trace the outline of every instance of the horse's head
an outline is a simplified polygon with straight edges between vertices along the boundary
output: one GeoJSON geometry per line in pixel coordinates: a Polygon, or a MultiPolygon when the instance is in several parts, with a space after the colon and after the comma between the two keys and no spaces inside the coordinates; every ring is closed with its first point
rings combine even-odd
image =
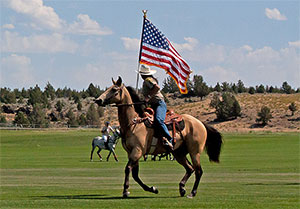
{"type": "Polygon", "coordinates": [[[122,91],[124,87],[124,85],[120,76],[119,76],[117,81],[114,81],[112,78],[113,85],[107,89],[104,93],[99,96],[95,101],[99,106],[104,106],[108,104],[117,103],[115,104],[121,103],[122,100],[124,95],[123,96],[122,91]]]}

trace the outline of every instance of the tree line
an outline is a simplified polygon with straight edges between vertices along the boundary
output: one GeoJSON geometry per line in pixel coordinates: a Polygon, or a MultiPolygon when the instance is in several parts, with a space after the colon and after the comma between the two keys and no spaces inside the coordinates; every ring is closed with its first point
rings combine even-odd
{"type": "MultiPolygon", "coordinates": [[[[97,98],[103,91],[99,86],[95,86],[91,83],[86,90],[78,91],[66,87],[62,89],[60,88],[56,89],[48,82],[43,91],[38,85],[37,85],[28,89],[23,88],[22,90],[5,88],[0,88],[0,102],[6,104],[26,104],[27,106],[16,109],[13,109],[7,105],[1,105],[0,114],[1,112],[10,113],[15,113],[13,124],[28,127],[49,127],[51,122],[58,123],[65,121],[68,126],[99,125],[99,119],[104,115],[104,111],[103,107],[99,107],[93,103],[90,103],[87,110],[83,110],[82,100],[89,97],[97,98]],[[67,106],[63,99],[64,98],[76,104],[76,109],[67,106]],[[57,102],[53,103],[54,99],[57,102]]],[[[6,123],[6,119],[2,114],[0,117],[0,123],[6,123]]]]}
{"type": "MultiPolygon", "coordinates": [[[[65,87],[56,89],[48,82],[43,90],[37,85],[28,89],[22,88],[21,90],[17,89],[12,90],[8,88],[0,88],[0,102],[6,104],[13,104],[17,103],[22,104],[26,103],[27,107],[23,107],[15,111],[4,109],[8,107],[3,104],[0,112],[7,112],[11,111],[16,114],[13,124],[40,127],[48,127],[51,122],[58,122],[65,121],[69,126],[95,125],[99,125],[99,120],[104,114],[104,109],[95,105],[92,101],[87,110],[83,110],[82,100],[91,97],[96,98],[104,92],[99,86],[96,86],[91,83],[86,90],[79,91],[65,87]],[[76,104],[76,109],[68,107],[61,98],[66,98],[76,104]],[[52,101],[56,99],[54,106],[52,101]],[[46,113],[47,111],[51,110],[51,113],[46,113]]],[[[236,83],[229,83],[227,82],[217,83],[214,87],[208,86],[201,75],[194,75],[192,80],[187,81],[188,94],[184,95],[180,94],[177,86],[174,80],[169,77],[163,81],[162,90],[163,94],[172,93],[176,97],[200,97],[201,100],[211,92],[215,92],[210,104],[210,106],[216,110],[217,121],[224,121],[234,119],[241,115],[241,109],[239,104],[234,95],[240,93],[247,93],[251,94],[260,93],[280,93],[291,94],[300,92],[300,88],[295,90],[285,81],[280,88],[277,87],[260,85],[253,87],[245,87],[244,83],[240,80],[236,83]]],[[[258,114],[259,118],[257,121],[261,121],[265,125],[271,117],[269,108],[265,107],[258,114]]],[[[297,109],[296,104],[291,104],[289,107],[293,114],[297,109]]],[[[2,114],[0,118],[0,123],[5,123],[5,118],[2,114]]]]}
{"type": "MultiPolygon", "coordinates": [[[[278,93],[291,94],[300,92],[300,88],[294,89],[289,85],[287,81],[283,82],[282,87],[263,85],[262,84],[255,86],[245,87],[244,83],[240,80],[236,83],[222,82],[220,85],[219,81],[214,87],[208,86],[201,75],[194,75],[192,80],[188,80],[187,83],[188,95],[182,95],[186,97],[197,96],[202,99],[210,93],[213,92],[230,92],[235,94],[242,93],[247,93],[251,94],[260,93],[278,93]]],[[[169,77],[165,79],[164,78],[162,91],[165,93],[174,93],[179,92],[177,85],[173,79],[169,77]]]]}

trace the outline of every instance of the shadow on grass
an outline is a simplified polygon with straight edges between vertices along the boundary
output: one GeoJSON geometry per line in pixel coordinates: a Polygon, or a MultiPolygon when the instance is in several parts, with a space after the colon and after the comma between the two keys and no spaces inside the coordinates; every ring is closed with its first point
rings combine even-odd
{"type": "MultiPolygon", "coordinates": [[[[56,195],[38,196],[32,196],[33,198],[37,198],[56,199],[72,199],[91,200],[113,200],[128,199],[126,200],[135,199],[153,199],[166,198],[166,197],[162,197],[156,196],[157,197],[143,196],[134,196],[126,198],[124,198],[120,195],[121,196],[114,196],[98,195],[94,194],[92,195],[56,195]]],[[[169,198],[181,198],[178,196],[174,197],[168,197],[169,198]]]]}

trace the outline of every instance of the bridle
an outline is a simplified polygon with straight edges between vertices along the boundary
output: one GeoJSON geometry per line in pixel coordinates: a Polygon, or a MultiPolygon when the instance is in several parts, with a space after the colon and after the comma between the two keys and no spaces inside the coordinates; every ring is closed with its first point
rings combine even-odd
{"type": "MultiPolygon", "coordinates": [[[[147,103],[144,101],[140,102],[130,103],[118,104],[110,105],[108,106],[117,107],[129,106],[138,105],[142,105],[147,103]]],[[[125,87],[123,83],[120,87],[115,88],[116,92],[114,94],[115,97],[117,93],[121,92],[120,95],[120,97],[122,97],[122,93],[121,89],[122,91],[124,87],[125,87]]]]}

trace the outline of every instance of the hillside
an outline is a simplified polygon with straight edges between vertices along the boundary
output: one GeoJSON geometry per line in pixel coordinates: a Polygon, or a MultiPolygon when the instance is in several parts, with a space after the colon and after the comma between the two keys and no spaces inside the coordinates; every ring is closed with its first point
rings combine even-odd
{"type": "MultiPolygon", "coordinates": [[[[215,110],[209,106],[213,93],[211,93],[201,101],[199,97],[185,98],[178,98],[171,94],[166,95],[169,101],[168,106],[169,109],[173,109],[180,114],[190,114],[202,121],[210,124],[222,132],[239,132],[260,131],[283,132],[300,132],[300,93],[296,94],[253,94],[253,95],[246,93],[235,95],[241,107],[242,116],[234,120],[223,122],[215,122],[216,117],[215,110]],[[273,117],[269,123],[264,128],[256,124],[257,113],[263,105],[270,108],[273,117]],[[291,116],[291,111],[287,108],[293,101],[296,105],[298,110],[295,112],[294,116],[291,116]]],[[[82,110],[78,111],[74,102],[65,98],[61,99],[65,104],[62,113],[65,114],[72,107],[75,116],[77,117],[81,114],[86,113],[89,105],[93,103],[93,98],[87,98],[82,101],[82,110]]],[[[105,121],[112,121],[113,124],[118,125],[117,118],[117,109],[114,107],[106,107],[104,110],[104,116],[100,118],[98,126],[102,126],[105,121]]],[[[21,107],[31,109],[24,104],[5,105],[15,112],[21,107]]],[[[55,104],[60,99],[56,99],[51,102],[51,108],[48,109],[46,113],[48,116],[55,111],[55,104]]],[[[13,122],[15,115],[15,113],[2,113],[8,122],[13,122]]],[[[67,119],[66,118],[61,122],[51,122],[51,127],[60,127],[65,124],[67,119]]]]}

